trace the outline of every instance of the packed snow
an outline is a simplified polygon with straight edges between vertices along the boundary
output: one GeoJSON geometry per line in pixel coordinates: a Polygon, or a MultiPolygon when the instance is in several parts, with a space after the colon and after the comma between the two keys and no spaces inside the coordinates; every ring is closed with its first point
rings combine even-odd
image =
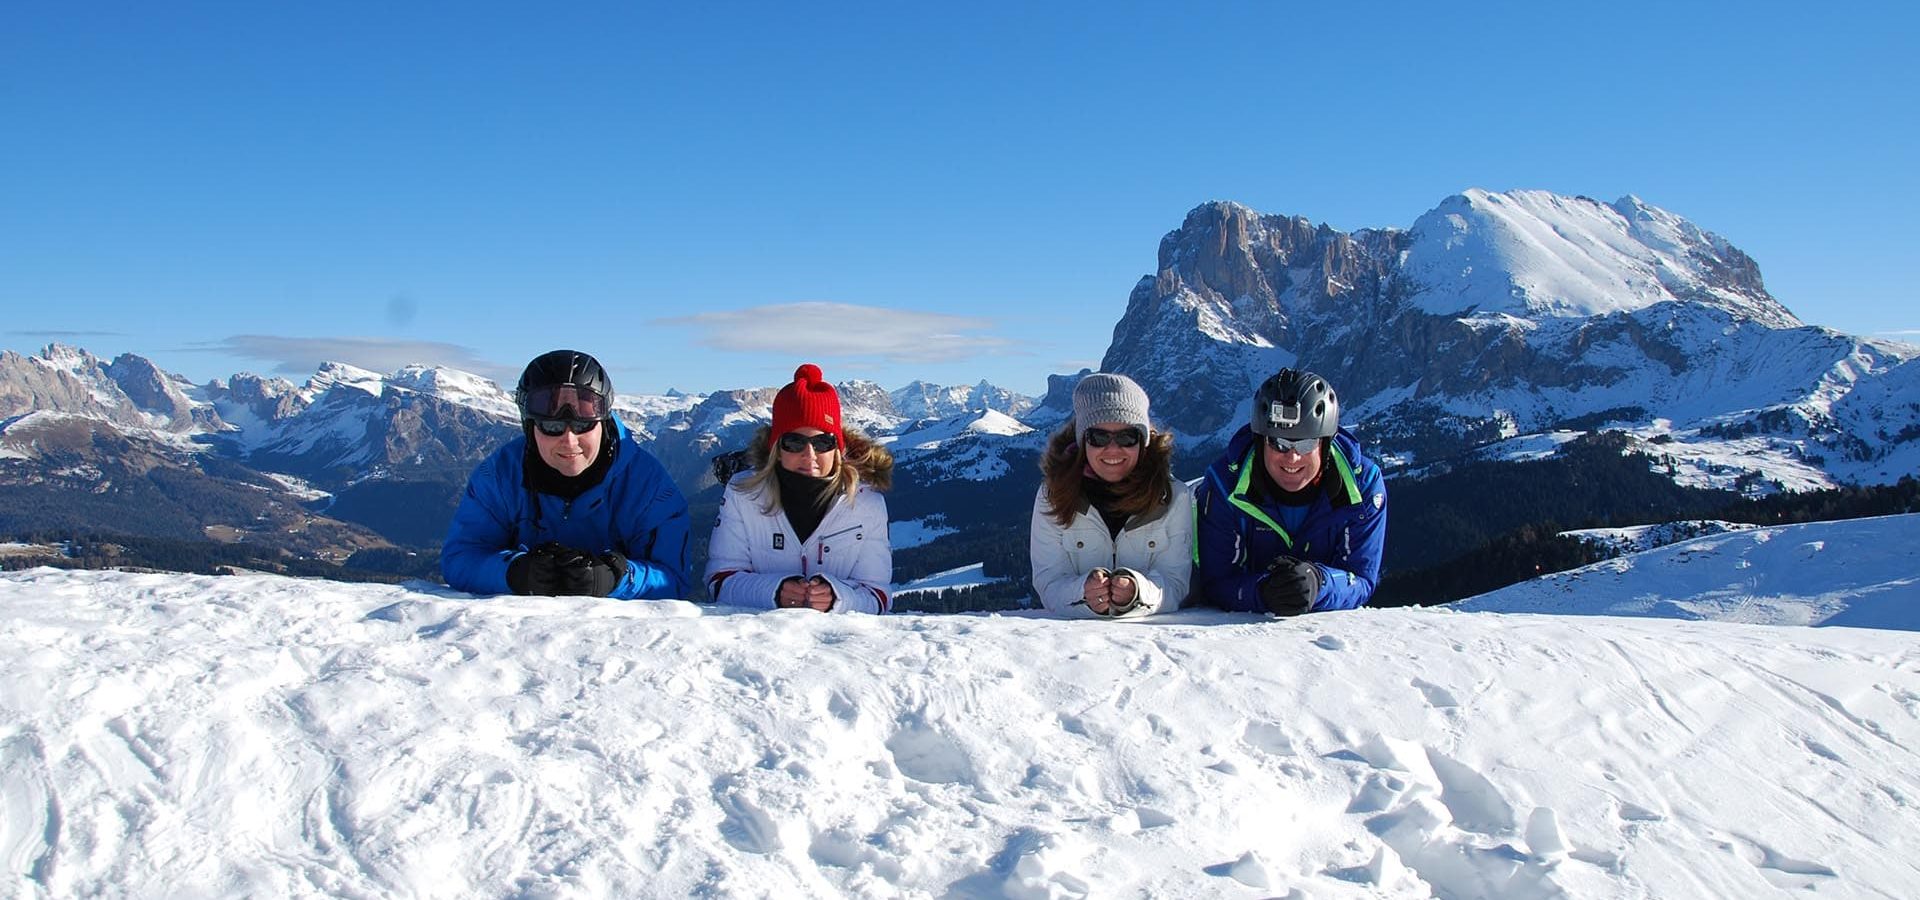
{"type": "Polygon", "coordinates": [[[1518,584],[1455,605],[1461,610],[1667,617],[1776,625],[1847,626],[1920,631],[1920,514],[1740,530],[1707,535],[1518,584]]]}
{"type": "MultiPolygon", "coordinates": [[[[0,852],[15,896],[1412,897],[1920,897],[1911,842],[1920,825],[1920,646],[1910,631],[1424,609],[1364,610],[1279,620],[1196,611],[1115,624],[1037,616],[846,616],[578,598],[471,598],[431,587],[37,569],[0,575],[0,852]]],[[[1879,582],[1883,627],[1916,627],[1914,517],[1721,535],[1654,551],[1631,585],[1591,575],[1558,597],[1560,612],[1589,613],[1664,583],[1675,603],[1737,571],[1812,604],[1844,584],[1879,582]],[[1718,578],[1672,579],[1713,567],[1718,578]]]]}

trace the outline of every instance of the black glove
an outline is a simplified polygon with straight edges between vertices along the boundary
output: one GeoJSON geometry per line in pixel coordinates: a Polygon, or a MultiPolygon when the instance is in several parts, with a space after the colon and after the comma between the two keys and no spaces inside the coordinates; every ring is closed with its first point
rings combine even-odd
{"type": "Polygon", "coordinates": [[[613,551],[597,556],[565,547],[560,570],[561,592],[568,595],[602,597],[610,595],[626,576],[628,570],[626,557],[613,551]]]}
{"type": "Polygon", "coordinates": [[[562,593],[560,581],[561,575],[558,552],[563,549],[557,544],[549,543],[533,549],[515,558],[510,564],[507,573],[507,581],[510,588],[515,594],[553,596],[562,593]]]}
{"type": "Polygon", "coordinates": [[[1308,611],[1318,594],[1321,583],[1321,576],[1317,567],[1309,562],[1283,556],[1277,559],[1259,585],[1260,595],[1269,612],[1282,616],[1294,616],[1308,611]]]}

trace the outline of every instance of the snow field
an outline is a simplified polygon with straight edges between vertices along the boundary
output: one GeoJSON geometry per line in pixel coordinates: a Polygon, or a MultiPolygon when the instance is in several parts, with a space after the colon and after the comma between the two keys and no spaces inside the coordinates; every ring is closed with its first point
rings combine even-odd
{"type": "Polygon", "coordinates": [[[44,570],[0,575],[0,852],[18,896],[1413,897],[1751,897],[1806,890],[1842,897],[1920,896],[1920,871],[1904,852],[1920,818],[1920,646],[1904,632],[1417,610],[1366,610],[1279,622],[1193,611],[1136,623],[1065,622],[1030,616],[853,617],[565,598],[466,599],[436,591],[245,576],[224,578],[44,570]]]}

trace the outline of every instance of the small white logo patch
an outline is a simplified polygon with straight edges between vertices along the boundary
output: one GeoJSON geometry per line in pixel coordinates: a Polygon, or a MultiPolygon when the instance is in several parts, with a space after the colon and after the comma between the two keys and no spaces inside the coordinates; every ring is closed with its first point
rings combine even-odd
{"type": "Polygon", "coordinates": [[[1383,508],[1384,504],[1384,494],[1376,492],[1372,497],[1372,505],[1377,509],[1383,508]]]}

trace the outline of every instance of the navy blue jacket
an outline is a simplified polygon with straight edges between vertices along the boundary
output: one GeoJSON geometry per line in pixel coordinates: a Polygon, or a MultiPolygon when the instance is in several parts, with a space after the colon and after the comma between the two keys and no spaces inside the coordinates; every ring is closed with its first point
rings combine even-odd
{"type": "Polygon", "coordinates": [[[443,546],[440,570],[451,588],[477,594],[511,594],[506,575],[510,562],[529,549],[551,541],[596,554],[617,550],[628,559],[628,572],[609,596],[618,599],[684,598],[690,585],[688,547],[690,528],[688,503],[659,462],[637,444],[618,419],[611,420],[618,450],[602,481],[573,500],[531,491],[523,477],[527,437],[513,439],[481,463],[472,474],[443,546]]]}
{"type": "Polygon", "coordinates": [[[1309,610],[1351,609],[1368,603],[1379,577],[1386,532],[1386,486],[1378,466],[1364,456],[1351,433],[1341,428],[1330,447],[1331,464],[1297,534],[1286,533],[1278,507],[1258,495],[1249,496],[1254,467],[1262,465],[1257,440],[1248,427],[1241,427],[1222,456],[1209,467],[1196,494],[1196,592],[1203,602],[1236,611],[1266,611],[1258,587],[1273,562],[1282,555],[1313,562],[1320,572],[1322,585],[1309,610]]]}

